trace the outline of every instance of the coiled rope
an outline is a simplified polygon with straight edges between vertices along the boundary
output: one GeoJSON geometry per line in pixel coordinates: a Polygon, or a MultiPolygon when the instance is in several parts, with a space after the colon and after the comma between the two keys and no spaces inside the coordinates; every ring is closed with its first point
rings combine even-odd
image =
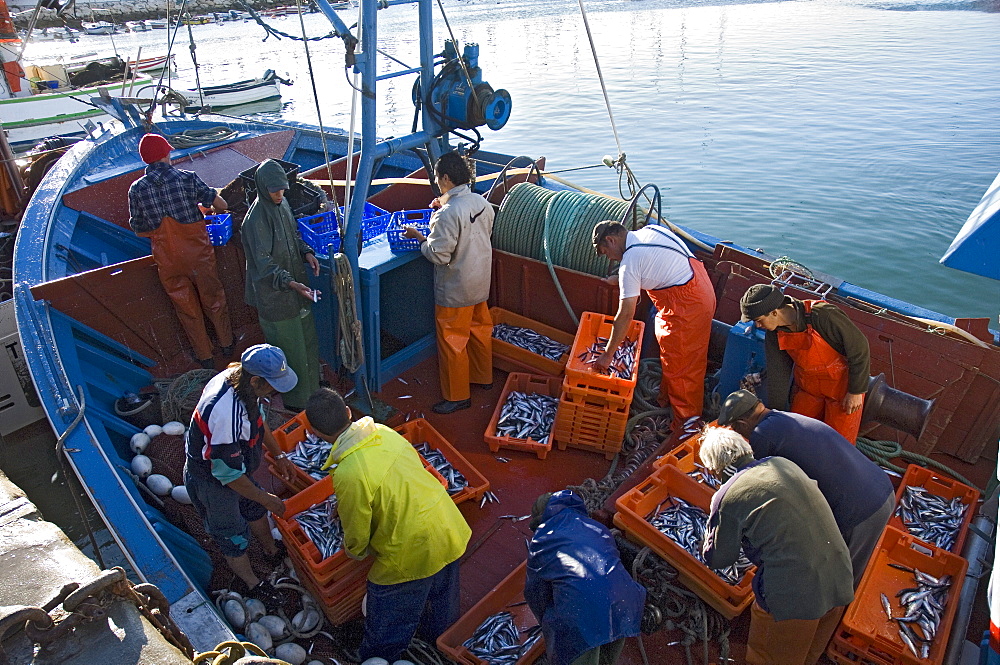
{"type": "Polygon", "coordinates": [[[358,318],[352,270],[346,254],[337,252],[333,257],[333,272],[331,276],[332,285],[337,297],[338,307],[338,333],[339,341],[338,346],[341,362],[350,373],[356,372],[362,363],[364,354],[362,336],[362,325],[358,318]]]}
{"type": "Polygon", "coordinates": [[[947,474],[960,482],[977,489],[982,494],[983,490],[975,485],[962,475],[946,465],[926,456],[904,450],[900,443],[894,441],[880,440],[874,440],[859,436],[856,442],[856,447],[868,457],[881,466],[901,474],[905,473],[906,469],[888,461],[896,457],[922,466],[939,470],[947,474]]]}
{"type": "Polygon", "coordinates": [[[171,135],[164,135],[175,149],[180,149],[213,143],[230,139],[237,136],[238,132],[222,126],[202,129],[190,129],[171,135]]]}

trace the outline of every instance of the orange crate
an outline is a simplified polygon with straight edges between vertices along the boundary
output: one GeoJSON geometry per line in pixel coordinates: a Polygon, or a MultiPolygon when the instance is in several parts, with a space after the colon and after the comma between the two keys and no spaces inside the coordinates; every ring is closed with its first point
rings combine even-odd
{"type": "Polygon", "coordinates": [[[367,589],[367,574],[372,562],[370,558],[364,562],[353,562],[359,564],[347,577],[333,584],[320,585],[309,575],[303,576],[299,579],[305,587],[317,601],[327,618],[335,625],[339,625],[360,615],[361,603],[367,589]]]}
{"type": "Polygon", "coordinates": [[[310,577],[320,586],[345,577],[354,570],[353,562],[342,548],[331,557],[323,558],[315,544],[311,541],[295,519],[295,515],[324,501],[334,494],[332,478],[328,477],[316,482],[308,488],[285,501],[285,515],[281,517],[274,516],[276,526],[281,534],[287,548],[294,558],[305,564],[310,577]]]}
{"type": "Polygon", "coordinates": [[[570,377],[565,377],[563,384],[563,398],[572,403],[581,405],[585,404],[617,413],[628,413],[631,403],[634,391],[624,391],[618,387],[611,386],[601,389],[586,385],[580,385],[570,377]]]}
{"type": "MultiPolygon", "coordinates": [[[[504,371],[537,374],[562,377],[569,354],[564,354],[560,361],[554,361],[512,344],[493,338],[492,343],[493,362],[495,367],[504,371]]],[[[501,323],[533,330],[571,348],[574,340],[573,334],[557,329],[498,307],[491,307],[490,314],[494,325],[501,323]]]]}
{"type": "MultiPolygon", "coordinates": [[[[565,370],[567,381],[571,381],[575,387],[592,389],[596,391],[612,393],[621,396],[626,396],[630,402],[637,382],[640,359],[640,349],[637,349],[632,369],[632,378],[626,380],[595,372],[592,365],[585,362],[579,358],[586,350],[593,345],[597,337],[610,338],[615,317],[593,312],[583,312],[580,323],[565,370]]],[[[645,323],[638,320],[631,320],[625,341],[636,341],[641,345],[645,323]]]]}
{"type": "Polygon", "coordinates": [[[614,524],[623,530],[630,539],[647,546],[676,568],[681,582],[726,618],[731,619],[742,613],[753,600],[751,581],[756,568],[751,568],[737,585],[729,585],[703,563],[659,531],[646,520],[669,496],[680,498],[708,513],[714,490],[697,482],[675,467],[666,465],[616,500],[617,512],[614,516],[614,524]]]}
{"type": "MultiPolygon", "coordinates": [[[[471,654],[463,644],[488,617],[501,611],[508,611],[512,614],[515,625],[522,631],[539,624],[537,620],[525,601],[523,593],[526,580],[526,561],[515,569],[437,639],[437,647],[452,660],[463,665],[488,665],[487,662],[471,654]]],[[[517,661],[515,665],[529,665],[545,652],[544,637],[539,637],[529,650],[517,661]]]]}
{"type": "Polygon", "coordinates": [[[826,653],[834,662],[854,665],[859,662],[877,665],[917,665],[938,664],[942,662],[949,638],[968,564],[964,558],[941,549],[927,546],[915,537],[888,526],[874,552],[855,595],[855,600],[849,606],[826,653]],[[899,590],[916,587],[913,574],[891,567],[890,562],[917,569],[938,578],[944,575],[951,575],[952,583],[936,634],[927,659],[918,659],[901,640],[896,622],[888,621],[882,606],[880,594],[884,593],[890,600],[894,614],[901,611],[895,595],[899,590]]]}
{"type": "MultiPolygon", "coordinates": [[[[922,486],[929,492],[950,501],[960,496],[962,504],[966,506],[965,514],[953,546],[948,550],[953,553],[960,554],[967,534],[968,528],[975,513],[975,505],[979,498],[979,491],[955,480],[918,465],[910,464],[905,473],[896,493],[896,508],[899,508],[900,501],[907,486],[922,486]]],[[[888,524],[904,532],[908,532],[901,518],[896,515],[895,510],[888,524]]]]}
{"type": "Polygon", "coordinates": [[[610,411],[605,408],[584,404],[575,404],[563,398],[560,402],[557,412],[552,437],[560,451],[570,447],[603,452],[608,460],[621,449],[625,435],[629,414],[610,411]]]}
{"type": "Polygon", "coordinates": [[[516,391],[532,394],[542,394],[558,398],[562,389],[562,384],[558,378],[541,376],[519,373],[510,373],[508,377],[490,422],[484,434],[484,440],[494,454],[501,448],[507,448],[535,453],[539,459],[545,459],[552,446],[552,433],[547,443],[541,443],[530,438],[521,439],[496,435],[497,427],[502,409],[510,393],[516,391]]]}
{"type": "Polygon", "coordinates": [[[462,474],[468,482],[468,487],[451,496],[456,504],[471,499],[478,499],[490,489],[490,482],[455,448],[425,419],[419,418],[407,422],[394,429],[415,446],[425,442],[433,449],[441,452],[452,465],[454,469],[462,474]]]}
{"type": "MultiPolygon", "coordinates": [[[[280,449],[284,452],[288,452],[292,450],[301,442],[305,440],[307,432],[310,426],[304,410],[283,425],[272,432],[280,449]]],[[[296,466],[294,478],[290,481],[283,481],[275,469],[276,463],[269,451],[265,449],[264,458],[274,476],[293,492],[300,492],[314,484],[317,480],[301,469],[296,466]]]]}

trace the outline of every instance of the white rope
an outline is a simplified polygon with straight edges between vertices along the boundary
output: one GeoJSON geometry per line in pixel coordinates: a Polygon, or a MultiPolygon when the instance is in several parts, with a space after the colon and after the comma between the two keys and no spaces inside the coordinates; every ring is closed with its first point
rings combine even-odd
{"type": "Polygon", "coordinates": [[[623,153],[612,111],[597,53],[586,12],[583,4],[583,0],[578,0],[583,20],[594,59],[595,65],[600,82],[616,144],[618,149],[618,154],[622,155],[623,153]]]}
{"type": "Polygon", "coordinates": [[[348,371],[352,373],[356,372],[363,362],[364,354],[362,336],[362,326],[357,314],[353,276],[351,266],[346,255],[339,252],[333,255],[333,268],[332,281],[338,304],[339,350],[341,362],[348,371]]]}

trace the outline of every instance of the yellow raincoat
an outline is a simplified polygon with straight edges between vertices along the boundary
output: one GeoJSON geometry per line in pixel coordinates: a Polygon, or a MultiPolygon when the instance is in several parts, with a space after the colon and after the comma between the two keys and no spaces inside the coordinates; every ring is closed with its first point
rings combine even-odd
{"type": "Polygon", "coordinates": [[[338,500],[338,509],[345,536],[345,550],[350,557],[360,559],[370,553],[376,558],[368,578],[374,584],[388,585],[427,578],[463,555],[471,535],[471,529],[439,481],[424,469],[417,453],[409,442],[393,430],[365,417],[354,423],[334,444],[325,466],[337,465],[332,474],[338,500]]]}

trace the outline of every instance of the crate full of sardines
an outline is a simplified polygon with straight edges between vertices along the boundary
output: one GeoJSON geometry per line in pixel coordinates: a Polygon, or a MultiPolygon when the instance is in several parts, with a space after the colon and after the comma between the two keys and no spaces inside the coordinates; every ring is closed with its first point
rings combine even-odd
{"type": "Polygon", "coordinates": [[[491,307],[490,312],[493,323],[492,353],[494,366],[509,373],[514,372],[558,377],[563,375],[574,338],[572,334],[498,307],[491,307]]]}
{"type": "Polygon", "coordinates": [[[560,378],[548,376],[538,376],[522,373],[510,373],[491,419],[484,433],[484,441],[495,454],[501,447],[533,453],[540,459],[545,459],[552,447],[551,433],[554,424],[562,386],[560,378]]]}
{"type": "MultiPolygon", "coordinates": [[[[296,472],[290,481],[281,480],[292,492],[301,492],[319,480],[327,476],[328,472],[322,468],[331,450],[332,444],[322,440],[311,431],[307,417],[304,411],[298,414],[273,432],[275,439],[286,458],[293,463],[296,472]]],[[[446,489],[450,488],[449,483],[432,463],[422,454],[417,442],[411,441],[416,447],[423,465],[446,489]]],[[[264,456],[273,475],[280,479],[276,469],[276,461],[266,450],[264,456]]]]}
{"type": "Polygon", "coordinates": [[[735,564],[724,569],[710,569],[703,560],[701,551],[708,520],[708,514],[714,490],[692,478],[676,467],[666,464],[617,500],[614,523],[630,540],[646,546],[678,570],[678,580],[724,617],[731,619],[742,613],[754,599],[751,583],[755,568],[743,553],[735,564]]]}
{"type": "Polygon", "coordinates": [[[631,402],[637,382],[641,347],[644,331],[644,322],[636,320],[630,321],[625,337],[616,350],[607,372],[597,372],[593,364],[603,353],[612,335],[614,316],[591,312],[583,312],[565,370],[565,384],[578,397],[586,396],[611,398],[607,405],[626,405],[631,402]]]}
{"type": "Polygon", "coordinates": [[[508,665],[530,665],[545,652],[545,643],[537,620],[524,599],[523,593],[526,580],[526,562],[521,564],[438,638],[437,647],[453,661],[462,665],[488,665],[492,663],[504,663],[508,665]]]}
{"type": "Polygon", "coordinates": [[[889,524],[918,538],[924,542],[957,554],[961,553],[966,536],[979,496],[979,490],[920,466],[911,464],[904,475],[896,495],[896,506],[889,524]]]}
{"type": "Polygon", "coordinates": [[[410,420],[394,429],[413,445],[426,464],[429,464],[446,483],[445,488],[456,504],[470,499],[479,500],[490,488],[490,482],[453,446],[424,418],[410,420]]]}
{"type": "Polygon", "coordinates": [[[891,665],[938,665],[943,662],[968,565],[965,559],[940,548],[929,547],[913,536],[891,527],[886,528],[872,555],[853,601],[848,607],[827,650],[827,655],[838,664],[849,665],[867,662],[891,665]]]}

